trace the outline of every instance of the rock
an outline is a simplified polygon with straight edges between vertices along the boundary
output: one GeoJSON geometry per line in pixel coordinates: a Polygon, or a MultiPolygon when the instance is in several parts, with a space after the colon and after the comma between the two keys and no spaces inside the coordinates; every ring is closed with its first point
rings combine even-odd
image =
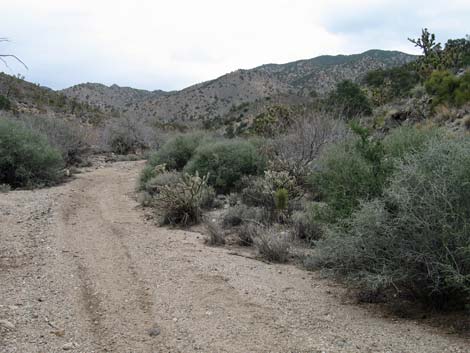
{"type": "Polygon", "coordinates": [[[156,336],[160,335],[161,331],[159,327],[155,324],[153,327],[148,330],[147,331],[148,335],[152,337],[156,337],[156,336]]]}
{"type": "Polygon", "coordinates": [[[73,342],[69,342],[71,343],[67,343],[62,346],[63,351],[64,350],[68,350],[66,351],[74,349],[76,346],[77,345],[73,342]]]}
{"type": "Polygon", "coordinates": [[[63,337],[65,334],[65,330],[61,329],[63,330],[58,329],[58,330],[51,331],[51,333],[59,337],[63,337]]]}
{"type": "Polygon", "coordinates": [[[0,326],[5,328],[9,330],[13,330],[15,329],[15,325],[9,321],[5,320],[0,320],[0,326]]]}

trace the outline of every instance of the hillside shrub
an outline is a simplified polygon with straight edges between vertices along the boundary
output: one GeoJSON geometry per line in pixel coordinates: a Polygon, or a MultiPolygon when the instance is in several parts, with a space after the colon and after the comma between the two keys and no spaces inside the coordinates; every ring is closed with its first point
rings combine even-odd
{"type": "Polygon", "coordinates": [[[348,119],[351,119],[360,116],[368,116],[372,114],[372,109],[371,104],[365,93],[361,89],[359,85],[349,80],[345,80],[338,83],[335,89],[329,95],[327,100],[330,109],[340,109],[340,113],[348,119]]]}
{"type": "Polygon", "coordinates": [[[25,187],[46,186],[54,184],[60,180],[62,175],[61,170],[64,166],[64,162],[59,151],[51,146],[47,141],[45,137],[37,133],[27,129],[22,124],[4,120],[0,120],[0,184],[7,184],[13,187],[25,187]]]}
{"type": "Polygon", "coordinates": [[[194,154],[196,150],[203,142],[207,144],[210,139],[203,133],[198,132],[192,133],[178,135],[170,139],[156,152],[149,158],[149,165],[165,164],[169,170],[182,170],[194,154]]]}
{"type": "Polygon", "coordinates": [[[317,243],[318,252],[312,260],[313,266],[326,268],[370,289],[393,289],[412,295],[418,300],[440,307],[463,306],[470,303],[470,139],[451,140],[435,139],[428,143],[423,151],[406,156],[393,175],[383,197],[365,203],[342,224],[330,231],[327,237],[317,243]]]}
{"type": "Polygon", "coordinates": [[[236,184],[243,176],[250,175],[257,175],[263,172],[265,165],[265,161],[257,149],[251,142],[244,140],[224,140],[204,144],[199,147],[184,169],[186,173],[194,174],[198,172],[203,175],[209,175],[209,184],[213,186],[218,192],[227,193],[235,189],[236,184]]]}
{"type": "Polygon", "coordinates": [[[264,222],[266,218],[264,210],[260,208],[247,206],[243,204],[239,204],[231,207],[228,209],[223,218],[223,227],[233,227],[248,223],[254,223],[256,224],[264,222]]]}
{"type": "Polygon", "coordinates": [[[419,130],[415,128],[405,127],[399,128],[391,132],[389,136],[382,140],[378,137],[371,136],[369,130],[356,126],[352,126],[357,137],[333,146],[325,153],[318,163],[316,171],[311,175],[310,182],[314,192],[318,192],[328,206],[322,213],[322,217],[325,217],[324,221],[333,222],[349,216],[359,205],[361,200],[370,200],[381,195],[391,176],[398,162],[408,153],[418,151],[425,147],[426,142],[439,136],[439,132],[435,130],[419,130]]]}
{"type": "Polygon", "coordinates": [[[103,133],[103,139],[108,149],[117,154],[122,155],[139,153],[145,150],[156,147],[158,143],[155,129],[147,123],[134,116],[125,116],[113,119],[108,121],[105,126],[103,133]]]}
{"type": "Polygon", "coordinates": [[[0,110],[4,110],[7,111],[11,110],[11,102],[6,96],[2,95],[0,95],[0,110]]]}
{"type": "Polygon", "coordinates": [[[27,127],[44,135],[52,146],[59,150],[67,166],[78,165],[84,162],[84,159],[90,146],[87,136],[87,129],[78,123],[59,118],[55,118],[44,116],[22,116],[17,118],[24,123],[27,127]]]}
{"type": "Polygon", "coordinates": [[[406,96],[410,95],[411,91],[420,81],[419,75],[412,65],[403,65],[403,66],[386,69],[381,69],[369,71],[366,75],[364,81],[367,86],[373,90],[374,96],[378,104],[383,104],[396,98],[406,97],[406,96]]]}
{"type": "Polygon", "coordinates": [[[207,136],[199,132],[197,133],[176,135],[168,140],[159,150],[150,154],[149,158],[146,165],[140,174],[139,183],[139,189],[144,190],[147,182],[158,174],[161,168],[164,170],[170,170],[181,171],[187,163],[194,153],[199,144],[210,140],[207,136]]]}
{"type": "Polygon", "coordinates": [[[455,75],[449,71],[434,71],[425,83],[425,86],[427,93],[433,96],[433,105],[446,104],[460,106],[470,101],[470,71],[460,76],[455,75]]]}

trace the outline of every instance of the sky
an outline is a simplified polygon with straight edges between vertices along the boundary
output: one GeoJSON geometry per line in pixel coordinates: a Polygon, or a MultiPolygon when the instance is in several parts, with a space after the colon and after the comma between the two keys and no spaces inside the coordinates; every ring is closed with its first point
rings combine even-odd
{"type": "Polygon", "coordinates": [[[15,54],[27,64],[28,70],[9,59],[9,68],[0,65],[0,70],[10,74],[21,74],[28,80],[57,90],[80,83],[94,82],[154,90],[174,90],[214,78],[241,68],[246,69],[269,63],[283,63],[328,54],[332,55],[359,53],[369,49],[401,50],[410,53],[419,53],[406,38],[418,37],[422,28],[427,26],[442,43],[451,38],[463,38],[470,30],[470,0],[427,1],[373,0],[130,0],[15,0],[2,7],[0,14],[0,37],[9,37],[10,43],[0,43],[0,54],[15,54]]]}

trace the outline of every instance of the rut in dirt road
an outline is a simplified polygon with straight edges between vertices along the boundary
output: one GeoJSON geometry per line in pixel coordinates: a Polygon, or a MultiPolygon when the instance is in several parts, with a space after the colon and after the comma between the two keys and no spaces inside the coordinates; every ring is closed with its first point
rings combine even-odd
{"type": "Polygon", "coordinates": [[[12,192],[0,198],[0,265],[1,295],[0,318],[15,324],[13,330],[0,327],[0,352],[62,352],[64,348],[76,352],[357,352],[467,352],[469,341],[408,320],[384,318],[367,306],[358,306],[345,301],[344,288],[293,266],[268,264],[244,257],[230,255],[233,250],[205,246],[199,233],[157,227],[151,222],[146,222],[135,198],[134,187],[143,162],[123,162],[81,174],[74,181],[56,188],[33,191],[12,192]]]}

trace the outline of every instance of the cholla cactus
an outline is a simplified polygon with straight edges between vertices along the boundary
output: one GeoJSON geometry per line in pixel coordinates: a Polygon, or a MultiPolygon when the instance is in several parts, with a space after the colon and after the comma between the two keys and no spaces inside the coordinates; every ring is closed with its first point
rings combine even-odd
{"type": "Polygon", "coordinates": [[[213,192],[211,188],[207,186],[209,175],[201,177],[196,172],[196,175],[183,174],[179,182],[161,187],[160,192],[157,197],[155,202],[157,209],[163,214],[163,223],[177,224],[183,226],[199,223],[201,220],[203,204],[207,203],[207,198],[213,196],[213,192]]]}

